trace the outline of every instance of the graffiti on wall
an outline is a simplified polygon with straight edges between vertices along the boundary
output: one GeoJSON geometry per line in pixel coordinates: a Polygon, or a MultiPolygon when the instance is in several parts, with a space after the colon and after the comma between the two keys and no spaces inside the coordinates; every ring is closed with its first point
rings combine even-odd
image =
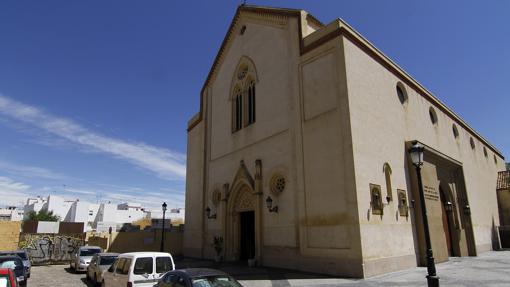
{"type": "Polygon", "coordinates": [[[70,261],[72,254],[76,252],[80,246],[84,246],[84,241],[83,234],[72,235],[50,234],[21,234],[20,248],[25,249],[31,259],[32,263],[36,265],[43,264],[47,264],[66,263],[70,261]]]}

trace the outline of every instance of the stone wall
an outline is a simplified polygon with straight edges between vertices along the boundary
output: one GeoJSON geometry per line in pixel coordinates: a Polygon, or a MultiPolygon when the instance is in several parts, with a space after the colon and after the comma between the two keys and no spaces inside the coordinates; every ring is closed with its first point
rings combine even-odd
{"type": "Polygon", "coordinates": [[[18,245],[21,225],[21,221],[0,221],[0,251],[18,250],[18,245]]]}

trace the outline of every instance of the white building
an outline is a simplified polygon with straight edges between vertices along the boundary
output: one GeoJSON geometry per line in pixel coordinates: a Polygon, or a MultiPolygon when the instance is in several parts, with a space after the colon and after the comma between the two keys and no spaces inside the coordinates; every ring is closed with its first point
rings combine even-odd
{"type": "MultiPolygon", "coordinates": [[[[139,203],[129,202],[119,204],[107,203],[96,204],[83,201],[77,200],[67,200],[59,196],[51,195],[46,198],[40,197],[27,199],[27,202],[24,208],[25,214],[31,211],[38,212],[43,209],[48,210],[59,216],[61,221],[68,222],[84,222],[84,231],[104,229],[107,230],[111,227],[115,229],[126,223],[131,223],[144,218],[150,218],[156,216],[156,218],[162,218],[162,212],[158,211],[154,212],[148,211],[139,203]]],[[[166,218],[173,220],[184,220],[184,208],[169,209],[166,214],[166,218]]]]}
{"type": "MultiPolygon", "coordinates": [[[[65,220],[68,216],[69,212],[71,208],[75,202],[79,201],[78,199],[76,200],[67,200],[59,196],[51,195],[49,195],[46,202],[45,203],[42,208],[49,211],[53,211],[53,214],[59,216],[61,221],[67,221],[65,220]]],[[[69,221],[72,222],[77,222],[75,221],[69,221]]]]}
{"type": "MultiPolygon", "coordinates": [[[[176,222],[180,222],[184,223],[185,213],[185,208],[171,208],[173,209],[168,209],[165,214],[165,219],[170,219],[172,223],[176,222]]],[[[150,211],[146,211],[146,216],[147,218],[158,219],[162,219],[162,210],[148,210],[150,211]]]]}
{"type": "Polygon", "coordinates": [[[24,207],[24,214],[27,215],[28,215],[29,212],[38,212],[42,209],[44,205],[47,201],[47,198],[43,198],[43,197],[38,196],[35,198],[28,198],[26,203],[24,207]]]}
{"type": "Polygon", "coordinates": [[[23,219],[23,215],[24,211],[14,206],[9,206],[5,208],[0,208],[0,221],[20,221],[23,219]]]}

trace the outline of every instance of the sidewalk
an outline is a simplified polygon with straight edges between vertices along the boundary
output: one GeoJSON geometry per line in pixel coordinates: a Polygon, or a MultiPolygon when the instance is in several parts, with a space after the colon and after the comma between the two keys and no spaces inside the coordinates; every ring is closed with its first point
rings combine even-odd
{"type": "MultiPolygon", "coordinates": [[[[196,267],[206,267],[219,269],[224,271],[240,281],[243,286],[250,287],[323,286],[353,286],[357,287],[374,286],[426,286],[426,267],[414,268],[365,279],[344,279],[296,271],[263,267],[249,268],[244,266],[228,263],[217,264],[210,261],[200,261],[188,259],[176,262],[177,268],[196,267]]],[[[510,286],[510,251],[494,251],[484,253],[477,257],[453,257],[447,262],[436,265],[438,275],[440,279],[440,286],[464,286],[468,287],[489,286],[497,287],[510,286]]]]}

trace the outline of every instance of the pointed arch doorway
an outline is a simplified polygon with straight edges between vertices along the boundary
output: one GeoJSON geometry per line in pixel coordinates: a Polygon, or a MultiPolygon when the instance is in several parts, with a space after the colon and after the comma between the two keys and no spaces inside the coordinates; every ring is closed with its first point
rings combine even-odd
{"type": "Polygon", "coordinates": [[[250,259],[254,259],[260,262],[261,240],[261,193],[256,192],[255,186],[258,186],[247,171],[246,167],[242,164],[236,176],[228,198],[226,207],[225,238],[225,258],[229,261],[246,261],[250,259]]]}

